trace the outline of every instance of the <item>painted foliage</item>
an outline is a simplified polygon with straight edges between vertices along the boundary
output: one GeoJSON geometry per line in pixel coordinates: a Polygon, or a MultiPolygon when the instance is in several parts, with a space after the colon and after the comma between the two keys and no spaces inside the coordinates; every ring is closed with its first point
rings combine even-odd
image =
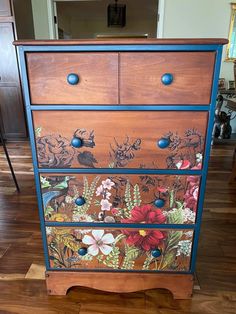
{"type": "Polygon", "coordinates": [[[61,175],[42,175],[40,176],[45,219],[46,221],[69,222],[93,222],[116,223],[131,223],[135,224],[139,223],[160,224],[171,223],[170,217],[173,213],[178,212],[178,223],[183,224],[191,224],[195,222],[197,208],[200,177],[196,176],[170,175],[104,175],[98,176],[90,174],[86,175],[82,175],[74,174],[69,176],[61,175]],[[82,197],[86,201],[81,207],[76,204],[77,197],[82,197]],[[164,205],[158,208],[155,204],[155,200],[161,200],[164,205]]]}
{"type": "MultiPolygon", "coordinates": [[[[59,227],[46,227],[49,254],[50,264],[51,268],[90,269],[132,270],[155,271],[189,271],[193,234],[193,230],[181,230],[175,229],[171,230],[153,229],[126,229],[122,230],[114,229],[92,229],[94,230],[59,227]]],[[[176,222],[179,216],[177,211],[171,214],[171,220],[176,222]]]]}

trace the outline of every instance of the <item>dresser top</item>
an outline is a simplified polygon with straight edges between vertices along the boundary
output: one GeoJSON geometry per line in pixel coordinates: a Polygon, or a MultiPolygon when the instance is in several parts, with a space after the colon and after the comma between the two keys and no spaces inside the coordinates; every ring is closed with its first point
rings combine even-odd
{"type": "Polygon", "coordinates": [[[107,45],[107,44],[112,45],[139,44],[144,45],[146,44],[167,45],[211,45],[217,44],[221,45],[229,43],[227,39],[219,38],[204,38],[186,39],[188,38],[168,39],[169,38],[162,39],[148,38],[150,39],[142,38],[112,38],[106,39],[95,39],[75,40],[77,39],[71,40],[22,40],[14,41],[13,44],[18,46],[20,45],[29,46],[61,46],[59,45],[65,46],[72,45],[70,46],[77,45],[94,45],[98,44],[107,45]]]}

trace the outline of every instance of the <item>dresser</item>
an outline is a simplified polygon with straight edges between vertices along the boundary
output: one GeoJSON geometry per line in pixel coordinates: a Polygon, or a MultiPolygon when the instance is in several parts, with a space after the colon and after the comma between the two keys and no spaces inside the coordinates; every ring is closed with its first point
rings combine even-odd
{"type": "Polygon", "coordinates": [[[27,116],[32,152],[46,269],[46,281],[49,295],[64,295],[71,286],[83,286],[113,292],[129,292],[154,288],[168,289],[177,300],[191,298],[202,214],[216,99],[222,47],[228,41],[223,39],[145,39],[121,40],[27,41],[14,42],[18,47],[27,116]]]}

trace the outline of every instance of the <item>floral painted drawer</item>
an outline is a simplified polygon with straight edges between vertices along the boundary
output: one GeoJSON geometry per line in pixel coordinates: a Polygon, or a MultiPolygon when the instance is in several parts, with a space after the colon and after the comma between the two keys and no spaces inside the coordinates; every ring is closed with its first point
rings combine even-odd
{"type": "Polygon", "coordinates": [[[204,152],[205,136],[208,116],[208,112],[199,112],[169,111],[62,111],[34,111],[33,116],[35,131],[38,166],[42,168],[136,168],[163,169],[197,169],[201,168],[202,157],[204,152]]]}
{"type": "Polygon", "coordinates": [[[112,175],[74,174],[70,175],[60,174],[41,174],[41,183],[42,197],[45,219],[46,221],[67,222],[85,222],[123,223],[172,224],[191,224],[195,223],[198,199],[198,193],[200,182],[200,176],[170,175],[112,175]]]}
{"type": "Polygon", "coordinates": [[[122,230],[114,229],[95,229],[91,230],[83,228],[83,229],[59,227],[46,227],[48,251],[51,269],[71,269],[82,270],[95,269],[118,270],[159,271],[189,271],[191,255],[193,235],[193,230],[165,229],[126,229],[122,230]]]}

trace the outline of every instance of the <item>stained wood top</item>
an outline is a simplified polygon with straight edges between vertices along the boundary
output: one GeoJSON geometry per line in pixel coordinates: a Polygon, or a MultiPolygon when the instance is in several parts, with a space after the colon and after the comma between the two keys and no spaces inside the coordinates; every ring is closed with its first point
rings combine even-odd
{"type": "Polygon", "coordinates": [[[100,44],[104,45],[108,44],[113,45],[135,44],[139,44],[143,45],[147,44],[166,45],[209,45],[216,44],[223,45],[228,43],[228,40],[223,38],[200,38],[190,39],[186,38],[178,39],[168,39],[170,38],[161,39],[149,38],[151,39],[137,38],[110,38],[104,39],[97,39],[75,40],[22,40],[14,41],[13,44],[17,46],[22,45],[27,46],[31,45],[36,46],[47,46],[72,45],[70,46],[77,45],[93,45],[100,44]]]}

